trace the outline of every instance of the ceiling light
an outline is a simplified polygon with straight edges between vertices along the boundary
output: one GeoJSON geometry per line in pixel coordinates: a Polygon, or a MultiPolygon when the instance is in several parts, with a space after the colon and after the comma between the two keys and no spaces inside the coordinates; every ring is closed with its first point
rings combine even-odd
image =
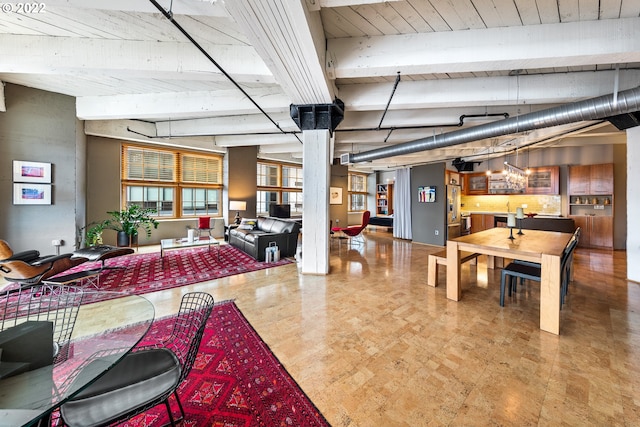
{"type": "Polygon", "coordinates": [[[526,181],[526,172],[518,167],[512,165],[505,161],[504,164],[503,173],[505,176],[505,181],[508,189],[514,192],[522,192],[524,189],[526,181]]]}

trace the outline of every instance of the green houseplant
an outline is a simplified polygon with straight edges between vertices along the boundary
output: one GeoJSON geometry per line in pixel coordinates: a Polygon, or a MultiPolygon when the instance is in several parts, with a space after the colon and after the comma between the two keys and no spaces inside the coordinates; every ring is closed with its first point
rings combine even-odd
{"type": "Polygon", "coordinates": [[[158,225],[158,221],[151,215],[157,212],[153,209],[140,207],[142,206],[132,204],[125,208],[119,211],[113,211],[107,212],[111,217],[108,221],[107,228],[112,229],[118,232],[117,243],[118,246],[131,246],[137,243],[138,231],[141,227],[146,232],[146,236],[150,238],[152,229],[157,229],[158,225]]]}
{"type": "Polygon", "coordinates": [[[92,246],[99,245],[103,243],[102,235],[104,230],[109,227],[109,220],[104,220],[100,222],[95,222],[90,224],[85,227],[85,237],[84,241],[87,246],[92,246]]]}

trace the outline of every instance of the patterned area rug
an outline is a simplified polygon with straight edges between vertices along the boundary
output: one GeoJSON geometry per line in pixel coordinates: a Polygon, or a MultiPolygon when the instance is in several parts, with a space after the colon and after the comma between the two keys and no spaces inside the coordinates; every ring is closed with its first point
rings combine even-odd
{"type": "MultiPolygon", "coordinates": [[[[165,252],[163,260],[158,252],[123,256],[107,260],[106,265],[109,269],[102,272],[99,279],[99,290],[104,291],[122,292],[128,294],[142,294],[172,288],[243,273],[250,272],[291,263],[287,258],[274,263],[259,262],[240,250],[230,245],[222,245],[218,247],[209,248],[204,247],[175,250],[165,252]],[[218,248],[220,251],[218,260],[218,248]]],[[[101,267],[99,262],[82,264],[63,273],[65,275],[73,272],[92,269],[101,267]]],[[[98,301],[87,295],[88,301],[98,301]]]]}
{"type": "MultiPolygon", "coordinates": [[[[215,306],[207,324],[196,362],[188,377],[178,390],[186,415],[185,420],[179,425],[193,427],[306,426],[330,426],[326,420],[269,349],[233,302],[223,302],[215,306]]],[[[121,427],[156,427],[168,422],[165,407],[161,405],[122,424],[121,427]]],[[[141,344],[159,339],[170,334],[173,318],[156,321],[141,344]]],[[[175,414],[179,412],[176,401],[172,397],[170,401],[175,414]]],[[[75,351],[82,351],[77,342],[75,351]]],[[[57,413],[53,417],[57,424],[57,413]]],[[[92,347],[89,341],[85,347],[92,347]]]]}

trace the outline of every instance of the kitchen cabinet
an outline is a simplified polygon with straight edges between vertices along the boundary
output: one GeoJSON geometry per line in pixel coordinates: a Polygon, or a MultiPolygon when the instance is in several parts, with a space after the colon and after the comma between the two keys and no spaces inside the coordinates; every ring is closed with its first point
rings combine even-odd
{"type": "Polygon", "coordinates": [[[376,215],[383,215],[381,216],[391,215],[393,212],[393,184],[377,184],[376,199],[376,215]]]}
{"type": "Polygon", "coordinates": [[[582,227],[582,232],[579,246],[612,249],[613,245],[614,206],[613,194],[614,190],[613,171],[613,164],[600,164],[596,165],[569,166],[568,194],[569,206],[569,217],[573,218],[576,225],[582,227]]]}
{"type": "Polygon", "coordinates": [[[613,180],[613,164],[607,164],[569,166],[569,171],[568,194],[573,195],[609,195],[613,194],[614,183],[613,180]]]}
{"type": "Polygon", "coordinates": [[[466,194],[465,191],[465,179],[464,175],[454,171],[446,170],[445,173],[445,181],[446,185],[458,185],[461,187],[462,195],[466,194]]]}
{"type": "Polygon", "coordinates": [[[488,194],[488,181],[486,173],[473,173],[465,175],[465,190],[467,195],[481,195],[488,194]]]}
{"type": "Polygon", "coordinates": [[[574,219],[576,227],[581,227],[581,235],[579,245],[583,247],[606,248],[613,248],[613,216],[586,216],[570,216],[574,219]]]}
{"type": "Polygon", "coordinates": [[[606,195],[613,194],[614,185],[613,176],[613,163],[608,164],[601,164],[591,165],[590,176],[590,193],[596,195],[606,195]]]}
{"type": "Polygon", "coordinates": [[[500,172],[495,172],[488,175],[484,172],[478,173],[465,174],[465,183],[464,194],[469,195],[483,195],[494,194],[498,195],[519,194],[534,194],[559,195],[559,166],[547,166],[543,167],[530,168],[530,174],[526,177],[525,188],[519,191],[515,191],[508,188],[505,175],[500,172]]]}
{"type": "Polygon", "coordinates": [[[495,216],[492,214],[481,214],[471,213],[471,233],[479,232],[487,229],[494,228],[495,224],[495,216]]]}
{"type": "Polygon", "coordinates": [[[506,175],[501,172],[497,173],[493,173],[487,176],[488,182],[488,194],[517,194],[521,192],[509,189],[507,184],[506,175]]]}
{"type": "Polygon", "coordinates": [[[525,190],[525,194],[541,194],[556,195],[560,194],[559,187],[559,166],[548,166],[544,167],[531,168],[527,177],[527,181],[525,190]]]}

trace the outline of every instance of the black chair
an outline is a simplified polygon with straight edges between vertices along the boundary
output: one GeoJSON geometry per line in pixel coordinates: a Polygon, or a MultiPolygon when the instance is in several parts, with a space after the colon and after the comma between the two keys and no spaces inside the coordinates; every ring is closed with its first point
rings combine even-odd
{"type": "MultiPolygon", "coordinates": [[[[564,298],[568,293],[568,288],[569,284],[573,279],[573,254],[571,254],[571,258],[568,262],[566,276],[567,274],[567,280],[565,283],[565,287],[563,288],[563,292],[562,296],[563,300],[562,302],[564,303],[564,298]]],[[[576,249],[580,239],[581,233],[581,227],[577,227],[574,233],[573,238],[575,241],[575,245],[576,249]]]]}
{"type": "MultiPolygon", "coordinates": [[[[522,285],[525,279],[541,282],[541,267],[539,264],[526,262],[518,262],[514,261],[504,267],[501,273],[500,296],[500,306],[504,307],[505,290],[508,280],[508,295],[511,296],[516,290],[518,277],[522,285]]],[[[560,306],[564,305],[564,300],[568,287],[568,283],[571,279],[571,265],[573,257],[573,253],[578,242],[574,232],[574,237],[569,241],[563,252],[560,271],[561,277],[561,293],[560,306]]]]}
{"type": "Polygon", "coordinates": [[[87,261],[87,259],[78,257],[74,258],[72,253],[57,255],[40,256],[40,252],[36,250],[32,250],[15,253],[6,241],[0,239],[0,276],[4,277],[8,282],[13,282],[18,283],[22,286],[31,286],[39,284],[46,279],[87,261]]]}
{"type": "Polygon", "coordinates": [[[52,322],[53,339],[52,360],[55,365],[68,359],[69,346],[71,337],[83,298],[83,290],[79,287],[60,285],[38,285],[28,287],[9,290],[0,293],[0,332],[27,321],[38,322],[52,322]]]}
{"type": "MultiPolygon", "coordinates": [[[[69,401],[62,405],[60,409],[61,418],[64,424],[71,427],[80,426],[103,426],[126,420],[163,403],[168,413],[171,425],[175,426],[177,421],[184,419],[184,410],[176,389],[188,375],[195,361],[206,323],[214,306],[213,297],[207,293],[195,292],[184,295],[170,337],[156,344],[139,347],[126,356],[104,375],[69,401]],[[175,419],[168,400],[173,395],[180,409],[180,417],[175,419]]],[[[101,363],[100,359],[91,363],[101,363]]],[[[89,364],[85,369],[91,369],[89,364]]]]}

